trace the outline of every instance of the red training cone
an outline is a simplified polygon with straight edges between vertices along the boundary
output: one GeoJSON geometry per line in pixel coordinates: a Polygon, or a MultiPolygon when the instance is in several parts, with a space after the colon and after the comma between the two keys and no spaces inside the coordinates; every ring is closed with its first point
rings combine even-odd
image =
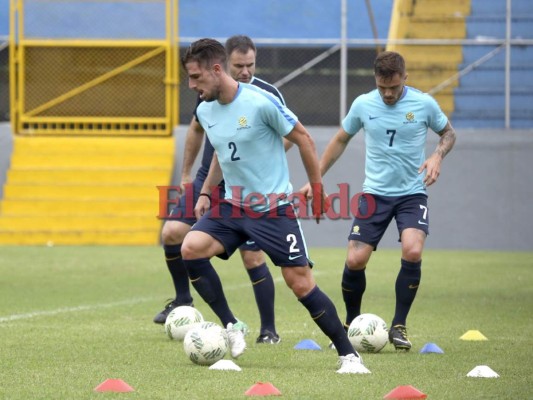
{"type": "Polygon", "coordinates": [[[281,392],[274,386],[268,382],[258,382],[251,386],[245,393],[245,395],[250,396],[280,396],[281,392]]]}
{"type": "Polygon", "coordinates": [[[95,388],[94,391],[101,392],[131,392],[135,390],[121,379],[107,379],[102,383],[95,388]]]}
{"type": "Polygon", "coordinates": [[[427,395],[410,385],[405,386],[399,386],[394,389],[386,395],[385,394],[384,399],[423,399],[427,398],[427,395]]]}

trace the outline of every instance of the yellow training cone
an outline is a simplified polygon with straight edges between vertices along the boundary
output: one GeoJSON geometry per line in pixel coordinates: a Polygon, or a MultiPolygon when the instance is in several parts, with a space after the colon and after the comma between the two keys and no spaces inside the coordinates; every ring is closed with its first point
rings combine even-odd
{"type": "Polygon", "coordinates": [[[477,341],[489,340],[479,331],[477,330],[469,330],[459,338],[462,340],[477,341]]]}

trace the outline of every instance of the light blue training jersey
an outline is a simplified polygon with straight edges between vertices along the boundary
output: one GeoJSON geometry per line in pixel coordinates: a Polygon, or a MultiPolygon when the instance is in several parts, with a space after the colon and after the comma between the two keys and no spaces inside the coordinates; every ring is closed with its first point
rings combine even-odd
{"type": "Polygon", "coordinates": [[[426,192],[423,182],[423,174],[419,174],[418,170],[425,160],[425,148],[428,128],[439,133],[446,125],[448,120],[437,103],[431,96],[411,87],[406,86],[403,94],[396,104],[391,106],[384,103],[377,89],[356,98],[342,124],[343,129],[350,135],[354,135],[362,128],[365,133],[366,156],[365,163],[365,179],[362,192],[385,196],[400,196],[426,192]]]}
{"type": "Polygon", "coordinates": [[[215,150],[221,167],[225,183],[226,199],[239,206],[249,206],[250,202],[257,203],[263,198],[266,200],[265,204],[257,204],[252,208],[256,211],[266,211],[279,205],[286,204],[287,200],[269,204],[267,195],[288,195],[292,193],[292,186],[290,182],[287,162],[282,137],[290,133],[297,122],[297,117],[271,94],[253,85],[240,83],[233,102],[221,105],[218,101],[203,102],[199,105],[196,112],[199,121],[215,150]],[[262,196],[247,197],[254,193],[262,196]]]}

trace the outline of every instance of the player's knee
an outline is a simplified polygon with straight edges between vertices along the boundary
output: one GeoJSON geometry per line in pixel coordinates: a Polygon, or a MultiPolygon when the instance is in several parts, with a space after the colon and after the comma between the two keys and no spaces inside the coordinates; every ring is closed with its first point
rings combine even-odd
{"type": "Polygon", "coordinates": [[[196,259],[200,257],[198,255],[200,251],[199,244],[199,243],[188,236],[189,237],[186,237],[182,244],[181,249],[182,258],[188,260],[196,259]]]}
{"type": "Polygon", "coordinates": [[[404,252],[402,256],[403,259],[409,262],[415,263],[421,261],[421,253],[419,252],[412,252],[406,253],[404,252]]]}
{"type": "Polygon", "coordinates": [[[191,228],[187,229],[181,225],[189,226],[188,225],[181,223],[173,221],[167,221],[163,226],[161,233],[161,240],[164,245],[174,245],[181,244],[187,232],[185,232],[191,228]]]}
{"type": "Polygon", "coordinates": [[[348,254],[347,258],[346,259],[346,266],[351,270],[361,270],[365,268],[367,264],[368,260],[367,258],[362,256],[358,254],[348,254]]]}
{"type": "Polygon", "coordinates": [[[370,245],[365,243],[351,240],[349,244],[345,263],[349,270],[361,270],[365,268],[373,252],[374,247],[370,245]]]}
{"type": "Polygon", "coordinates": [[[286,267],[282,269],[282,271],[286,284],[290,288],[297,298],[301,298],[308,294],[312,290],[316,284],[313,278],[311,273],[307,270],[304,274],[296,272],[296,267],[286,267]]]}
{"type": "Polygon", "coordinates": [[[411,247],[402,250],[402,258],[405,260],[409,262],[419,262],[422,258],[422,247],[420,246],[409,246],[411,247]]]}
{"type": "Polygon", "coordinates": [[[182,258],[185,260],[191,260],[203,258],[210,258],[223,252],[224,248],[222,244],[203,232],[193,231],[186,235],[181,247],[182,258]]]}
{"type": "Polygon", "coordinates": [[[195,248],[194,243],[188,242],[190,241],[185,240],[182,245],[181,248],[182,259],[194,259],[198,257],[196,257],[197,251],[198,249],[195,248]]]}
{"type": "Polygon", "coordinates": [[[303,281],[298,282],[292,286],[292,290],[296,297],[299,299],[304,297],[311,292],[315,285],[315,284],[316,283],[307,281],[301,280],[303,281]]]}
{"type": "Polygon", "coordinates": [[[251,269],[259,266],[265,263],[265,259],[264,255],[262,251],[252,251],[246,250],[248,251],[241,251],[241,255],[243,262],[244,265],[246,269],[251,269]]]}
{"type": "Polygon", "coordinates": [[[287,285],[295,295],[297,298],[301,298],[305,296],[308,292],[309,291],[307,286],[304,282],[292,281],[291,282],[287,281],[286,282],[287,285]]]}

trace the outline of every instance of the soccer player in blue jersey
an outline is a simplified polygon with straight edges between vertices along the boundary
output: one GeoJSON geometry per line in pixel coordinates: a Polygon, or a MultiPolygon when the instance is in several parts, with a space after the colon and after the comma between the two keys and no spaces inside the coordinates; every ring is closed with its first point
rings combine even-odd
{"type": "Polygon", "coordinates": [[[356,98],[337,133],[328,144],[320,160],[321,176],[325,174],[342,154],[348,143],[359,130],[364,129],[366,147],[364,195],[360,197],[359,212],[354,219],[349,235],[347,253],[342,279],[342,293],[346,308],[345,329],[361,311],[362,297],[366,287],[365,269],[373,252],[376,248],[391,221],[395,218],[401,242],[401,263],[395,286],[396,300],[395,312],[389,332],[389,340],[397,350],[409,350],[411,346],[406,330],[406,320],[420,283],[422,253],[426,237],[429,232],[429,219],[426,188],[436,182],[440,173],[442,161],[455,144],[456,133],[437,103],[431,96],[406,85],[407,74],[403,57],[395,52],[385,51],[375,58],[374,71],[377,89],[356,98]],[[440,140],[434,152],[426,160],[425,149],[428,127],[440,136],[440,140]]]}
{"type": "Polygon", "coordinates": [[[288,166],[282,138],[284,137],[297,145],[311,185],[314,190],[313,208],[316,218],[323,213],[325,200],[314,141],[295,115],[273,96],[255,86],[237,82],[225,72],[226,54],[221,44],[214,39],[202,39],[193,43],[185,53],[182,63],[188,75],[189,87],[197,92],[204,101],[197,107],[197,117],[215,149],[215,154],[209,175],[204,183],[195,211],[199,219],[183,242],[181,252],[193,286],[226,327],[232,356],[239,357],[247,347],[243,333],[235,326],[238,322],[229,307],[218,275],[210,262],[212,256],[227,258],[250,237],[281,270],[286,283],[310,314],[314,321],[336,346],[340,364],[339,373],[355,373],[368,372],[350,343],[333,303],[317,286],[310,268],[305,240],[289,198],[293,190],[289,179],[288,166]],[[223,175],[225,183],[225,198],[217,204],[211,204],[212,189],[219,181],[223,175]]]}
{"type": "MultiPolygon", "coordinates": [[[[153,318],[155,323],[164,324],[167,316],[175,307],[182,305],[192,305],[193,300],[190,292],[189,279],[181,255],[181,245],[185,236],[196,221],[193,213],[193,209],[187,210],[187,205],[196,203],[200,189],[207,175],[214,151],[209,139],[205,137],[205,142],[201,164],[193,181],[191,177],[191,170],[204,140],[204,130],[198,122],[195,113],[187,132],[182,166],[181,185],[183,192],[178,204],[171,212],[171,218],[166,221],[162,230],[162,238],[165,254],[166,263],[175,287],[176,297],[166,305],[164,309],[153,318]],[[186,184],[192,184],[192,190],[186,190],[186,184]],[[192,195],[193,199],[187,199],[192,195]]],[[[239,248],[242,260],[251,280],[260,316],[261,325],[257,343],[266,343],[275,344],[280,342],[280,338],[276,331],[274,307],[275,289],[273,279],[267,266],[264,255],[252,240],[246,242],[239,248]]],[[[285,104],[284,98],[277,88],[255,76],[256,46],[248,36],[237,35],[229,38],[226,42],[226,51],[228,55],[228,72],[237,81],[254,85],[273,94],[281,103],[285,104]]],[[[290,142],[285,141],[286,150],[291,146],[290,142]]],[[[199,97],[197,106],[203,101],[199,97]]]]}

